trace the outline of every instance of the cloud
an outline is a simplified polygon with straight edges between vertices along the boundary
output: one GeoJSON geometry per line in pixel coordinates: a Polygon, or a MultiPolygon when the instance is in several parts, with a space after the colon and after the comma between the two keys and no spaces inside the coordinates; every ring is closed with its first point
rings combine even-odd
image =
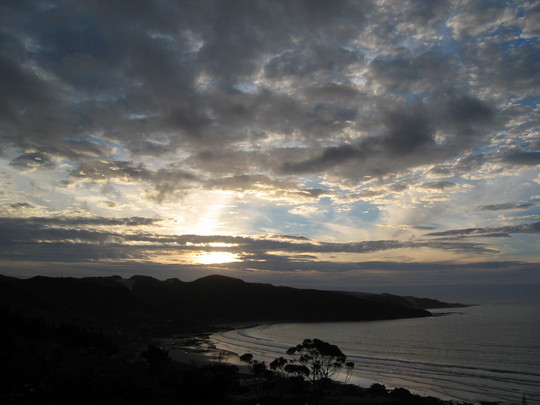
{"type": "Polygon", "coordinates": [[[137,217],[121,218],[88,217],[32,217],[18,220],[30,226],[43,227],[67,227],[90,226],[141,226],[152,225],[161,222],[161,219],[137,217]]]}
{"type": "Polygon", "coordinates": [[[456,185],[455,183],[448,181],[440,181],[436,182],[430,182],[421,184],[420,187],[423,188],[433,190],[446,190],[444,189],[455,187],[456,185]]]}
{"type": "Polygon", "coordinates": [[[196,175],[183,170],[171,167],[155,170],[148,169],[145,164],[131,161],[117,161],[92,160],[81,162],[78,167],[70,171],[71,177],[86,180],[108,183],[112,181],[123,183],[139,184],[144,183],[150,185],[145,195],[149,199],[159,202],[161,202],[172,196],[179,191],[192,188],[202,181],[196,175]]]}
{"type": "MultiPolygon", "coordinates": [[[[259,72],[263,59],[278,54],[288,48],[306,50],[308,56],[313,53],[313,74],[319,74],[323,57],[336,67],[341,66],[350,52],[336,50],[333,41],[353,39],[361,28],[371,4],[340,1],[329,7],[324,3],[301,2],[291,5],[266,1],[239,5],[231,7],[220,1],[204,1],[197,5],[168,2],[151,7],[141,2],[119,3],[113,7],[100,2],[75,4],[61,2],[50,8],[40,8],[37,4],[26,7],[4,7],[5,15],[12,17],[12,21],[24,19],[30,23],[10,32],[9,63],[1,64],[8,70],[2,75],[17,93],[7,99],[22,103],[27,116],[36,115],[33,121],[52,124],[56,127],[43,126],[37,131],[26,131],[26,140],[40,150],[47,146],[56,148],[56,154],[65,155],[66,135],[85,135],[93,131],[106,141],[120,141],[134,153],[170,153],[186,143],[196,145],[210,138],[215,142],[233,135],[235,112],[224,104],[235,92],[234,88],[241,80],[259,72]],[[23,70],[23,55],[28,54],[22,43],[29,44],[35,70],[23,70]],[[217,88],[206,94],[200,87],[201,72],[217,88]],[[155,132],[162,132],[163,147],[150,148],[155,132]],[[226,131],[214,129],[217,118],[230,126],[226,131]],[[67,112],[73,112],[72,117],[61,128],[62,119],[67,112]],[[85,25],[74,22],[84,15],[85,25]],[[297,36],[289,28],[294,26],[301,36],[297,36]],[[76,105],[70,102],[73,98],[78,99],[76,105]],[[48,113],[47,117],[42,116],[40,110],[48,113]],[[340,53],[346,57],[335,60],[340,53]]],[[[240,116],[253,118],[258,112],[257,107],[252,113],[246,110],[240,116]]],[[[267,106],[284,114],[291,109],[277,110],[275,102],[267,106]]],[[[15,137],[9,139],[18,146],[20,139],[15,137]]],[[[20,111],[24,109],[13,107],[5,110],[20,111]]],[[[273,95],[276,102],[285,98],[273,95]]],[[[349,56],[350,64],[357,59],[349,56]]],[[[267,72],[270,78],[270,61],[267,72]]]]}
{"type": "MultiPolygon", "coordinates": [[[[77,160],[88,155],[100,159],[110,154],[112,144],[119,141],[136,156],[143,154],[166,155],[180,148],[195,149],[250,139],[253,133],[241,128],[255,124],[264,138],[269,131],[287,133],[294,131],[307,139],[331,127],[336,133],[348,126],[345,122],[358,117],[350,102],[359,101],[362,93],[352,85],[333,83],[333,75],[363,61],[360,55],[344,46],[335,48],[335,40],[345,44],[361,33],[373,8],[369,2],[358,3],[341,1],[328,10],[325,4],[300,3],[289,7],[271,2],[244,5],[233,12],[219,2],[207,2],[203,5],[173,5],[151,8],[138,3],[130,6],[130,20],[121,16],[121,6],[107,8],[106,19],[101,13],[105,11],[102,4],[70,6],[60,3],[53,9],[41,10],[37,7],[9,9],[8,13],[37,22],[16,34],[31,37],[33,57],[45,73],[34,76],[43,88],[52,88],[53,82],[46,80],[46,73],[70,85],[74,95],[78,94],[87,100],[76,105],[69,104],[66,95],[58,93],[56,103],[49,103],[52,92],[40,91],[41,97],[26,97],[43,101],[33,110],[37,111],[46,104],[52,109],[50,116],[60,123],[65,111],[74,111],[75,122],[71,119],[65,129],[50,131],[48,126],[42,127],[40,136],[29,135],[33,146],[40,151],[77,160]],[[260,74],[261,65],[269,85],[290,75],[300,82],[299,96],[305,95],[305,99],[284,94],[269,86],[250,94],[236,89],[243,76],[248,83],[254,74],[260,74]],[[70,135],[84,136],[93,130],[102,143],[81,139],[75,142],[70,135]],[[85,15],[88,23],[84,27],[69,23],[78,15],[85,15]],[[200,90],[201,70],[210,84],[207,90],[200,90]],[[322,82],[319,75],[328,71],[328,77],[322,82]],[[85,125],[85,134],[74,127],[85,125]],[[336,106],[329,104],[330,99],[339,100],[336,106]],[[126,99],[132,108],[126,111],[126,99]]],[[[388,130],[385,139],[376,143],[394,153],[409,152],[419,145],[431,142],[430,125],[420,112],[397,110],[386,113],[388,130]]],[[[427,52],[421,56],[411,55],[406,68],[401,65],[409,56],[394,58],[393,64],[397,64],[392,74],[400,84],[407,70],[427,84],[439,82],[442,68],[449,65],[441,54],[427,52]]],[[[440,17],[445,2],[433,6],[412,2],[406,6],[411,18],[427,22],[440,17]]],[[[324,151],[320,161],[330,161],[347,152],[348,145],[324,151]]],[[[380,60],[372,62],[379,81],[389,76],[380,60]]],[[[11,52],[22,55],[20,44],[15,41],[11,52]]],[[[14,72],[21,72],[20,67],[12,66],[14,72]]],[[[359,149],[369,149],[364,142],[359,149]]],[[[459,108],[450,108],[459,115],[459,108]]],[[[475,108],[464,108],[469,113],[475,108]]]]}
{"type": "Polygon", "coordinates": [[[494,3],[487,0],[472,2],[465,2],[462,13],[460,13],[459,18],[455,17],[450,20],[450,25],[458,39],[465,39],[466,37],[475,36],[496,29],[499,25],[509,21],[514,17],[515,11],[503,4],[494,3]]]}
{"type": "Polygon", "coordinates": [[[260,270],[273,271],[293,272],[302,271],[315,271],[320,274],[336,273],[371,272],[380,274],[387,274],[395,279],[404,280],[407,275],[413,276],[415,280],[410,282],[417,283],[421,277],[430,276],[434,274],[442,274],[470,272],[477,270],[490,270],[496,272],[502,269],[508,269],[516,267],[531,270],[535,268],[528,263],[514,262],[497,262],[487,261],[468,264],[447,263],[443,262],[413,263],[408,263],[388,261],[371,261],[336,263],[321,261],[315,262],[299,260],[285,260],[281,257],[275,257],[267,256],[264,261],[254,261],[248,264],[251,268],[260,270]]]}
{"type": "Polygon", "coordinates": [[[92,243],[96,241],[105,242],[120,241],[124,240],[121,231],[129,227],[136,227],[154,225],[162,221],[161,219],[136,217],[122,218],[87,217],[74,217],[58,216],[56,217],[32,217],[22,218],[0,217],[0,227],[3,231],[2,239],[5,243],[16,244],[23,244],[27,243],[36,244],[54,242],[60,243],[65,242],[70,243],[75,240],[81,243],[92,243]],[[101,229],[88,229],[88,227],[101,227],[101,229]],[[109,227],[119,227],[114,231],[109,227]]]}
{"type": "Polygon", "coordinates": [[[334,175],[357,179],[394,174],[426,164],[445,159],[459,153],[482,137],[481,127],[485,129],[492,123],[494,113],[490,106],[478,99],[467,95],[457,96],[450,93],[431,105],[424,104],[399,106],[382,113],[379,118],[382,131],[381,135],[364,138],[355,143],[348,143],[324,148],[313,157],[295,162],[286,161],[281,168],[282,172],[292,174],[330,172],[334,175]],[[444,131],[447,135],[439,142],[435,142],[436,131],[444,131]]]}
{"type": "Polygon", "coordinates": [[[524,16],[525,24],[524,29],[522,35],[526,38],[531,38],[540,35],[540,25],[539,21],[537,17],[540,16],[540,6],[536,4],[532,3],[529,7],[528,12],[524,16]]]}
{"type": "Polygon", "coordinates": [[[379,56],[370,63],[369,69],[374,79],[380,84],[384,84],[386,89],[394,91],[412,91],[416,92],[431,91],[435,82],[440,86],[451,86],[457,75],[450,57],[439,52],[431,50],[419,55],[405,55],[401,54],[388,56],[379,56]]]}
{"type": "Polygon", "coordinates": [[[514,221],[533,220],[540,219],[540,215],[528,215],[520,216],[508,217],[504,215],[500,215],[499,218],[500,219],[506,221],[514,221]]]}
{"type": "Polygon", "coordinates": [[[10,164],[14,167],[20,170],[34,170],[39,168],[42,169],[47,169],[54,168],[55,164],[51,157],[45,154],[38,152],[34,153],[25,153],[19,156],[13,160],[10,164]]]}
{"type": "Polygon", "coordinates": [[[537,234],[535,224],[493,227],[499,210],[530,210],[518,221],[534,220],[536,204],[521,202],[498,203],[502,189],[516,201],[532,201],[538,181],[538,98],[535,90],[539,87],[537,3],[528,2],[420,0],[386,1],[324,0],[233,2],[218,0],[152,2],[135,0],[47,3],[23,0],[0,3],[4,24],[0,34],[0,143],[0,182],[4,212],[2,238],[17,250],[2,249],[12,259],[35,247],[32,260],[77,260],[76,250],[88,245],[80,260],[91,260],[90,249],[102,263],[147,262],[200,249],[213,250],[211,243],[231,243],[235,252],[256,266],[285,263],[289,269],[336,264],[341,258],[354,271],[348,255],[383,254],[410,258],[434,250],[465,261],[478,254],[534,258],[527,243],[505,238],[507,245],[480,243],[478,237],[505,237],[519,232],[521,239],[537,234]],[[191,232],[245,235],[237,238],[185,235],[191,232]],[[298,239],[264,236],[269,235],[297,235],[298,239]],[[334,254],[334,261],[321,259],[334,254]]]}
{"type": "MultiPolygon", "coordinates": [[[[40,98],[29,93],[24,99],[26,115],[45,111],[49,115],[29,120],[41,123],[39,133],[25,130],[25,137],[9,138],[15,148],[33,146],[36,155],[17,158],[12,165],[20,169],[37,169],[36,158],[65,158],[72,161],[71,177],[97,181],[148,182],[146,198],[160,203],[184,197],[185,191],[203,185],[227,190],[245,187],[261,190],[261,177],[272,175],[263,182],[276,189],[274,194],[289,198],[295,194],[291,187],[282,187],[291,175],[322,174],[346,181],[361,182],[374,176],[398,175],[422,165],[444,161],[475,145],[490,127],[496,113],[488,102],[454,85],[462,73],[459,59],[435,44],[423,50],[395,51],[390,45],[399,39],[388,31],[395,13],[406,17],[396,28],[411,36],[414,24],[439,25],[452,10],[451,3],[408,1],[397,8],[391,4],[379,8],[368,2],[341,1],[328,8],[324,2],[287,4],[266,1],[235,6],[234,11],[217,0],[194,5],[169,3],[151,7],[140,1],[130,5],[129,19],[124,16],[122,2],[113,7],[98,3],[74,5],[60,2],[53,8],[7,7],[7,15],[34,22],[18,29],[13,28],[7,58],[21,88],[39,88],[40,98]],[[381,34],[389,47],[380,46],[377,57],[367,57],[357,38],[373,38],[373,33],[381,34]],[[365,68],[369,82],[363,87],[354,82],[355,72],[365,68]],[[403,93],[431,93],[429,99],[407,100],[403,93]],[[35,68],[23,70],[22,55],[29,55],[35,68]],[[146,156],[165,157],[160,168],[157,160],[149,167],[146,156]],[[84,14],[86,23],[80,26],[72,22],[84,14]],[[31,53],[21,46],[24,37],[31,53]],[[173,154],[182,151],[183,158],[175,159],[173,154]],[[373,93],[380,87],[386,94],[373,93]]],[[[324,192],[300,191],[296,195],[324,196],[324,192]]]]}
{"type": "Polygon", "coordinates": [[[515,226],[492,227],[484,228],[473,228],[457,229],[440,232],[427,233],[427,236],[488,236],[499,236],[502,234],[507,235],[515,233],[536,234],[540,233],[540,222],[535,222],[535,223],[515,225],[515,226]]]}
{"type": "Polygon", "coordinates": [[[482,205],[478,207],[480,210],[487,211],[510,210],[525,210],[533,207],[537,205],[533,203],[502,203],[500,204],[492,204],[482,205]]]}
{"type": "Polygon", "coordinates": [[[35,207],[31,204],[26,202],[18,202],[20,203],[15,203],[9,204],[10,207],[16,210],[22,210],[29,209],[35,207]]]}
{"type": "Polygon", "coordinates": [[[101,160],[97,161],[84,161],[79,164],[77,168],[72,170],[70,174],[73,177],[95,180],[106,180],[115,179],[127,181],[134,181],[149,180],[152,174],[142,163],[135,163],[131,161],[105,161],[101,160]]]}
{"type": "MultiPolygon", "coordinates": [[[[399,249],[415,249],[423,247],[442,250],[485,253],[494,251],[481,243],[433,240],[406,241],[392,240],[380,240],[334,243],[309,240],[304,237],[281,237],[265,238],[213,235],[171,235],[147,231],[163,222],[163,219],[137,217],[123,218],[81,217],[49,217],[7,218],[0,218],[0,226],[3,230],[2,242],[5,247],[11,246],[8,250],[4,250],[2,256],[6,258],[17,256],[17,252],[30,244],[35,251],[32,255],[37,260],[53,260],[54,251],[58,252],[58,261],[69,251],[66,259],[83,261],[91,258],[87,251],[81,252],[81,246],[88,245],[93,253],[102,250],[96,257],[102,260],[116,260],[122,257],[129,260],[142,259],[149,260],[165,253],[197,251],[209,251],[224,250],[242,255],[246,261],[261,260],[263,256],[287,256],[299,254],[310,260],[307,255],[326,254],[330,253],[343,254],[347,253],[364,254],[399,249]],[[79,251],[81,257],[76,258],[79,251]],[[48,248],[48,253],[42,253],[48,248]]],[[[442,236],[483,232],[480,230],[464,230],[454,233],[444,233],[442,236]]]]}
{"type": "Polygon", "coordinates": [[[535,166],[540,164],[540,152],[534,152],[514,150],[513,151],[509,151],[504,154],[502,158],[503,162],[510,163],[514,165],[523,166],[535,166]]]}

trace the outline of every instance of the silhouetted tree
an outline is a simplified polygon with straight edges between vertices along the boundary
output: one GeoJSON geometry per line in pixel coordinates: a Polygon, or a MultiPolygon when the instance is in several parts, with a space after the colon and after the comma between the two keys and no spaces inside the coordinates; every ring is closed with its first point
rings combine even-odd
{"type": "Polygon", "coordinates": [[[287,373],[292,374],[303,379],[304,377],[308,377],[310,373],[310,371],[308,367],[304,365],[299,364],[289,363],[290,364],[286,364],[284,368],[287,373]]]}
{"type": "Polygon", "coordinates": [[[346,384],[349,382],[352,375],[352,372],[354,368],[354,362],[346,362],[345,364],[346,372],[346,376],[344,382],[346,384]]]}
{"type": "Polygon", "coordinates": [[[303,376],[311,382],[315,396],[319,395],[327,382],[331,381],[333,378],[345,364],[351,369],[354,365],[352,362],[346,363],[347,358],[345,354],[336,346],[319,339],[305,339],[302,344],[292,347],[287,350],[287,354],[291,357],[291,361],[285,366],[285,370],[298,376],[303,376]]]}
{"type": "Polygon", "coordinates": [[[218,352],[217,350],[213,357],[213,362],[219,365],[223,365],[227,363],[229,357],[229,353],[227,351],[219,350],[218,352]]]}
{"type": "Polygon", "coordinates": [[[245,353],[239,357],[240,361],[245,362],[243,363],[251,364],[253,360],[253,354],[249,353],[245,353]]]}
{"type": "Polygon", "coordinates": [[[169,355],[169,351],[154,344],[151,343],[147,345],[146,350],[143,350],[140,354],[147,362],[154,366],[159,365],[167,364],[170,360],[169,355]]]}
{"type": "Polygon", "coordinates": [[[253,354],[249,353],[246,353],[239,357],[241,361],[246,363],[250,366],[252,378],[252,382],[254,387],[257,398],[259,401],[261,398],[261,391],[259,386],[260,384],[259,378],[267,371],[267,367],[264,361],[260,362],[253,359],[253,354]]]}
{"type": "Polygon", "coordinates": [[[270,368],[275,371],[280,371],[284,369],[288,362],[287,359],[283,358],[284,357],[280,357],[275,359],[269,364],[269,366],[270,368]]]}
{"type": "Polygon", "coordinates": [[[369,395],[376,397],[379,396],[383,396],[387,394],[388,392],[385,385],[378,383],[374,383],[369,387],[367,391],[369,395]]]}

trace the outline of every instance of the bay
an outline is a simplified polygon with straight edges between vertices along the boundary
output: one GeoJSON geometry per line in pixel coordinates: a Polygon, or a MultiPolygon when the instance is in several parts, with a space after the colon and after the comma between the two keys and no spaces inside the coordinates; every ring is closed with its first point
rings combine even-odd
{"type": "MultiPolygon", "coordinates": [[[[336,345],[356,364],[351,382],[366,387],[375,382],[385,384],[387,388],[404,387],[417,394],[461,401],[496,401],[504,403],[520,403],[524,394],[529,405],[540,405],[540,306],[536,304],[495,304],[467,307],[444,315],[424,318],[366,322],[298,323],[265,324],[255,327],[214,334],[211,338],[219,349],[241,354],[248,352],[260,360],[270,361],[277,357],[285,355],[286,349],[301,342],[306,338],[318,338],[336,345]]],[[[435,314],[449,310],[433,311],[435,314]]]]}

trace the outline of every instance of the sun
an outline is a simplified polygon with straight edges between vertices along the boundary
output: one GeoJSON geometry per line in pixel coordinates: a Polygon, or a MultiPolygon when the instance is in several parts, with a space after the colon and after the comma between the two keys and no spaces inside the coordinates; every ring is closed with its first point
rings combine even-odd
{"type": "Polygon", "coordinates": [[[223,252],[200,252],[193,257],[194,261],[198,264],[218,264],[235,262],[239,261],[239,257],[237,253],[223,252]]]}

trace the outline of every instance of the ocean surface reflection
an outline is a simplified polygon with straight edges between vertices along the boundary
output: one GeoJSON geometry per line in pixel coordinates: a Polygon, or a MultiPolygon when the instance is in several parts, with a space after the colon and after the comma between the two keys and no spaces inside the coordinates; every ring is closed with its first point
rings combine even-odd
{"type": "Polygon", "coordinates": [[[310,323],[290,323],[268,324],[255,327],[214,334],[212,338],[219,348],[241,354],[249,352],[259,359],[269,361],[284,354],[287,348],[297,344],[306,338],[320,338],[338,346],[356,364],[352,382],[365,387],[377,381],[391,388],[402,386],[420,395],[432,395],[440,398],[469,401],[495,401],[519,403],[524,393],[530,405],[540,405],[540,307],[534,304],[506,304],[502,305],[484,305],[460,309],[448,315],[425,318],[368,322],[310,323]]]}

